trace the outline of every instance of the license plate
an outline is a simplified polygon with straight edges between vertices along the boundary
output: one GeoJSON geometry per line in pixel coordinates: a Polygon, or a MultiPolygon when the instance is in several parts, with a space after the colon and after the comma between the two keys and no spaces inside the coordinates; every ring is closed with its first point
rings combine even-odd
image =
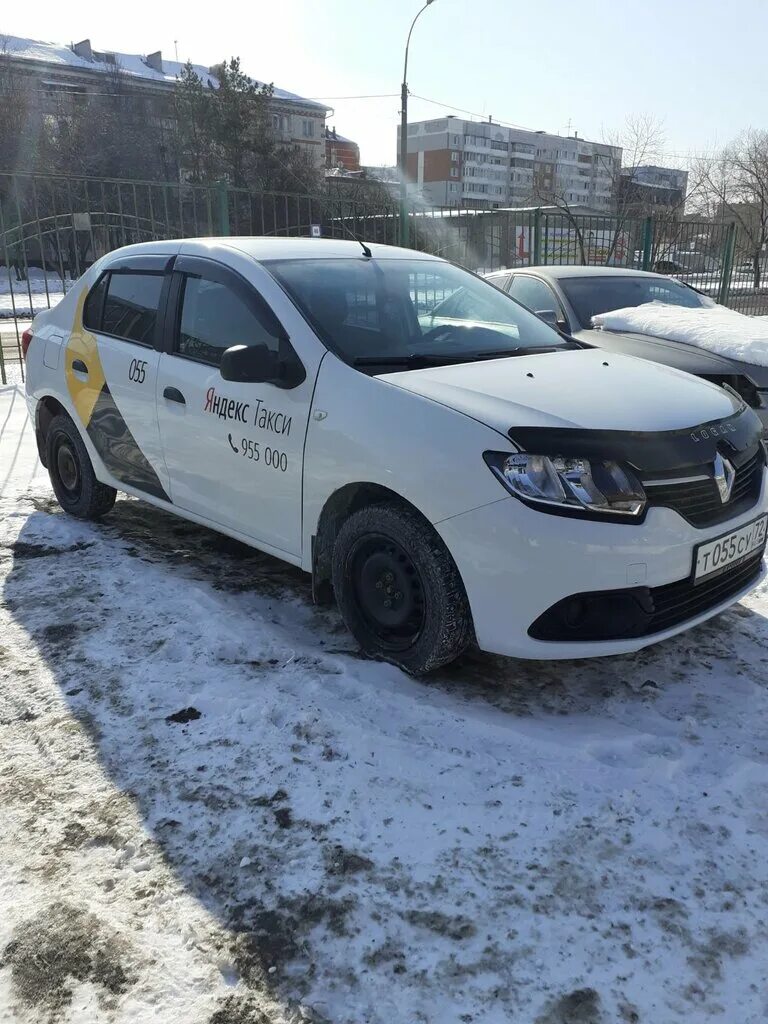
{"type": "Polygon", "coordinates": [[[768,514],[730,533],[698,546],[695,552],[694,584],[735,565],[765,546],[768,526],[768,514]]]}

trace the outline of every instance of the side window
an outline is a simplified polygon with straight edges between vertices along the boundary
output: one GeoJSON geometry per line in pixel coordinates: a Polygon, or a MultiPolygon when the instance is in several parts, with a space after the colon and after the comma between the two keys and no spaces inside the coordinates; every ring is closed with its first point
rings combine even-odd
{"type": "Polygon", "coordinates": [[[561,307],[554,294],[546,284],[535,278],[523,275],[515,275],[509,289],[509,294],[533,312],[545,310],[554,310],[561,316],[561,307]]]}
{"type": "Polygon", "coordinates": [[[256,309],[244,301],[234,289],[223,283],[194,276],[185,276],[183,283],[179,329],[175,350],[179,355],[218,366],[225,350],[236,345],[264,345],[277,354],[280,344],[280,334],[277,323],[269,316],[257,314],[256,309]]]}
{"type": "Polygon", "coordinates": [[[102,316],[109,275],[104,274],[90,291],[86,299],[83,312],[83,324],[88,330],[99,331],[102,329],[102,316]]]}
{"type": "Polygon", "coordinates": [[[109,280],[103,313],[101,331],[119,338],[149,346],[153,345],[164,277],[163,273],[116,271],[109,274],[109,280]]]}
{"type": "Polygon", "coordinates": [[[502,291],[508,291],[511,279],[511,275],[508,274],[504,275],[494,275],[487,278],[489,282],[502,291]]]}

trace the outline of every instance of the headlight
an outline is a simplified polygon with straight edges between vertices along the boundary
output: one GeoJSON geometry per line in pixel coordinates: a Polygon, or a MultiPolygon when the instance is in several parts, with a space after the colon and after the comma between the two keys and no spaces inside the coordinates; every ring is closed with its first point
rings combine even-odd
{"type": "Polygon", "coordinates": [[[646,498],[641,485],[630,472],[614,461],[579,458],[550,457],[526,453],[512,454],[486,451],[484,457],[490,468],[512,494],[531,504],[560,508],[564,512],[613,516],[638,516],[645,510],[646,498]]]}

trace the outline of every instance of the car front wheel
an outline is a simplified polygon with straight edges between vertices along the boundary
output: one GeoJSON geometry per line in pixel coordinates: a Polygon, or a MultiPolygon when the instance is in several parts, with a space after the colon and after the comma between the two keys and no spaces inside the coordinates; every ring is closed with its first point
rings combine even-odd
{"type": "Polygon", "coordinates": [[[344,621],[366,654],[393,662],[413,674],[425,673],[453,660],[468,646],[472,637],[471,617],[463,585],[450,553],[430,525],[416,511],[393,505],[376,505],[357,510],[341,526],[334,545],[332,570],[334,591],[344,621]]]}

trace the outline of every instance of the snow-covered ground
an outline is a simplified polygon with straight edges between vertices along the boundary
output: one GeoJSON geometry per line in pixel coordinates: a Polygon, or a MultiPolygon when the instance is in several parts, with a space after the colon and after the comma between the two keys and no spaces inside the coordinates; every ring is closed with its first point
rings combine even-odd
{"type": "Polygon", "coordinates": [[[682,342],[732,358],[768,367],[768,320],[764,317],[749,317],[722,306],[690,308],[656,302],[595,315],[592,319],[594,325],[605,330],[631,332],[682,342]]]}
{"type": "Polygon", "coordinates": [[[64,282],[56,273],[35,267],[30,267],[24,280],[19,281],[13,268],[0,267],[0,318],[19,317],[28,317],[53,306],[61,299],[72,283],[69,275],[65,275],[64,282]]]}
{"type": "Polygon", "coordinates": [[[20,392],[5,388],[0,405],[0,1020],[39,1024],[251,1024],[306,1020],[350,1024],[763,1024],[768,1014],[765,968],[768,946],[768,592],[765,588],[714,622],[639,655],[578,663],[523,663],[474,654],[426,682],[360,658],[335,613],[313,608],[305,575],[216,535],[123,497],[101,525],[80,523],[59,512],[37,459],[20,392]]]}

